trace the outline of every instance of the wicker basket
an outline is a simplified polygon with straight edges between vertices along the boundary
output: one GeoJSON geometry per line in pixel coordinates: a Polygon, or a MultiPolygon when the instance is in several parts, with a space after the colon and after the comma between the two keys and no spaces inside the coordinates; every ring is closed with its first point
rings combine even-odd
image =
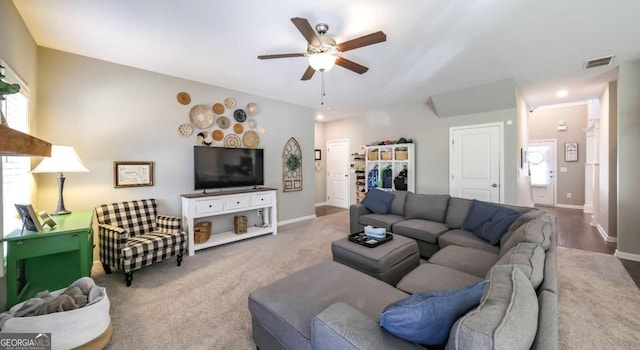
{"type": "Polygon", "coordinates": [[[234,216],[234,232],[237,234],[242,234],[247,233],[247,229],[248,221],[247,216],[243,215],[237,215],[239,216],[234,216]]]}
{"type": "Polygon", "coordinates": [[[211,232],[211,222],[205,221],[201,221],[203,222],[199,222],[194,225],[194,240],[196,244],[204,243],[205,242],[209,240],[211,232]]]}
{"type": "Polygon", "coordinates": [[[367,154],[367,159],[371,161],[379,160],[378,159],[378,150],[376,149],[374,150],[369,150],[367,154]]]}
{"type": "Polygon", "coordinates": [[[390,151],[381,151],[380,154],[380,159],[383,160],[391,160],[392,158],[392,152],[390,151]]]}
{"type": "Polygon", "coordinates": [[[408,158],[408,151],[396,150],[395,152],[396,156],[396,160],[407,160],[408,158]]]}

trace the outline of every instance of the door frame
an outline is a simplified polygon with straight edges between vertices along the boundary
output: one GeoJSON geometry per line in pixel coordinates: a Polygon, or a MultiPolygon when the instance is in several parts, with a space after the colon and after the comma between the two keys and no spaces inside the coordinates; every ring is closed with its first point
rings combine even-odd
{"type": "Polygon", "coordinates": [[[449,175],[448,173],[449,181],[449,194],[452,195],[453,191],[454,180],[452,175],[453,173],[453,161],[454,155],[452,146],[454,138],[454,133],[457,131],[490,127],[498,127],[499,137],[499,146],[498,148],[500,153],[499,158],[499,179],[500,183],[499,188],[499,203],[504,203],[505,199],[504,189],[505,185],[504,156],[504,122],[494,122],[492,123],[477,124],[458,126],[453,126],[449,128],[449,175]]]}
{"type": "Polygon", "coordinates": [[[346,151],[347,153],[345,158],[346,160],[347,186],[347,190],[346,197],[347,199],[345,207],[340,207],[343,208],[348,209],[352,202],[351,197],[351,193],[353,192],[351,187],[352,177],[350,166],[350,154],[351,150],[350,143],[350,139],[337,139],[333,140],[327,140],[326,145],[326,155],[327,159],[326,163],[325,186],[326,190],[325,203],[329,204],[329,157],[333,156],[329,149],[331,143],[347,143],[346,151]]]}
{"type": "MultiPolygon", "coordinates": [[[[557,165],[558,161],[558,156],[557,139],[530,139],[527,145],[527,151],[529,147],[530,147],[532,143],[552,143],[555,151],[554,157],[553,168],[554,181],[553,202],[552,207],[556,207],[558,202],[558,169],[557,165]]],[[[533,201],[533,195],[532,197],[532,203],[533,201]]],[[[530,166],[527,164],[528,168],[530,166]]]]}

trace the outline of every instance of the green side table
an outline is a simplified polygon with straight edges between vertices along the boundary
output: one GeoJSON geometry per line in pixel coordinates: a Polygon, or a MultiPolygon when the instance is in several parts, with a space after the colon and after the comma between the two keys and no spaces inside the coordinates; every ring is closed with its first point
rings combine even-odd
{"type": "Polygon", "coordinates": [[[7,308],[35,296],[38,292],[46,290],[52,291],[66,287],[81,277],[90,276],[93,259],[93,234],[92,225],[93,211],[75,211],[71,214],[52,217],[57,224],[53,229],[46,226],[42,232],[14,230],[0,241],[7,242],[7,308]]]}

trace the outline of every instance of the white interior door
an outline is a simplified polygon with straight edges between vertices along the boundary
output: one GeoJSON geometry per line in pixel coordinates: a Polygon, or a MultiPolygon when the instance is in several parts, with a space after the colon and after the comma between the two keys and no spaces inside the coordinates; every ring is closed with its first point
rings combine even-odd
{"type": "Polygon", "coordinates": [[[333,140],[327,142],[327,201],[328,205],[344,208],[349,208],[349,160],[350,140],[333,140]]]}
{"type": "Polygon", "coordinates": [[[555,206],[556,192],[556,182],[555,178],[556,170],[556,139],[552,140],[532,140],[529,142],[527,155],[531,177],[531,182],[533,201],[536,204],[551,206],[555,206]]]}
{"type": "Polygon", "coordinates": [[[450,196],[500,203],[503,199],[502,181],[503,177],[502,144],[502,123],[487,124],[450,128],[450,196]]]}

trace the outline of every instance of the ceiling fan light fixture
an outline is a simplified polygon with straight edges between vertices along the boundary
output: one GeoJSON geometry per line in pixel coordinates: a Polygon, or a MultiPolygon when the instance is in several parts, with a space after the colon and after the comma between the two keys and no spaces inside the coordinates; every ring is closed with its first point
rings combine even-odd
{"type": "Polygon", "coordinates": [[[331,53],[327,52],[322,52],[320,53],[310,54],[308,58],[309,58],[309,64],[314,70],[324,72],[329,71],[334,66],[337,57],[331,53]]]}

